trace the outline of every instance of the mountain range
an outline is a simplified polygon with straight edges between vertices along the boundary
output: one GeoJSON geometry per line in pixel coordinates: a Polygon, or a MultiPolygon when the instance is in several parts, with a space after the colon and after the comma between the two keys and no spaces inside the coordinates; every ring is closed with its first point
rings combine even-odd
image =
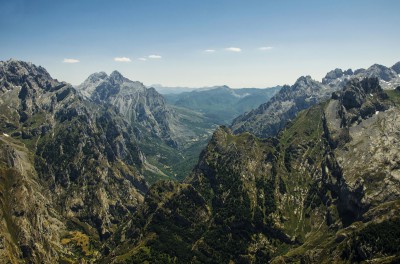
{"type": "Polygon", "coordinates": [[[169,104],[190,109],[196,111],[203,113],[207,117],[219,124],[229,124],[237,116],[253,109],[254,108],[267,101],[278,92],[281,87],[280,86],[262,89],[252,88],[233,89],[226,86],[221,86],[205,89],[200,89],[189,92],[185,92],[177,94],[165,94],[164,96],[169,104]]]}
{"type": "MultiPolygon", "coordinates": [[[[97,104],[107,104],[117,108],[117,110],[130,124],[142,127],[141,131],[150,131],[151,135],[162,140],[169,145],[176,148],[178,144],[179,131],[184,129],[176,125],[177,122],[175,113],[167,107],[164,98],[153,88],[146,88],[142,83],[132,81],[124,77],[119,72],[115,71],[108,75],[103,72],[92,74],[80,85],[76,87],[85,97],[90,99],[97,104]]],[[[185,135],[190,133],[185,131],[185,135]]]]}
{"type": "Polygon", "coordinates": [[[222,127],[216,131],[191,174],[183,183],[161,182],[151,187],[144,203],[131,222],[121,228],[120,239],[114,239],[115,250],[104,260],[119,263],[167,262],[188,263],[348,263],[367,261],[379,263],[395,263],[399,261],[400,224],[399,213],[400,182],[397,135],[400,129],[399,110],[400,89],[385,92],[381,87],[377,78],[353,79],[326,101],[299,113],[276,138],[260,139],[248,132],[234,135],[230,129],[222,127]]]}
{"type": "Polygon", "coordinates": [[[91,75],[81,84],[76,87],[79,93],[90,102],[112,108],[133,128],[135,137],[139,139],[139,144],[148,161],[145,166],[144,174],[154,180],[158,178],[181,178],[188,173],[195,163],[200,152],[215,128],[215,123],[200,113],[194,112],[189,109],[184,109],[167,105],[165,98],[153,88],[148,88],[138,81],[132,81],[124,77],[119,72],[115,71],[108,75],[103,72],[95,73],[91,75]]]}
{"type": "Polygon", "coordinates": [[[216,128],[215,119],[189,106],[207,102],[207,93],[226,96],[243,99],[253,92],[221,87],[207,91],[190,92],[186,95],[192,103],[180,106],[170,104],[154,89],[124,77],[118,72],[92,74],[77,88],[52,78],[44,68],[27,62],[11,60],[0,63],[0,260],[5,263],[333,263],[352,263],[356,262],[395,263],[400,262],[400,188],[399,157],[400,109],[399,62],[390,68],[376,64],[365,70],[332,70],[320,83],[309,76],[301,77],[291,86],[273,89],[261,89],[254,92],[272,92],[259,107],[250,103],[254,109],[234,119],[232,125],[216,128]]]}
{"type": "Polygon", "coordinates": [[[206,90],[211,88],[213,87],[203,87],[199,88],[189,87],[167,87],[160,84],[154,84],[147,87],[151,87],[157,90],[157,92],[158,92],[163,95],[170,94],[179,94],[185,92],[189,92],[197,90],[206,90]]]}
{"type": "Polygon", "coordinates": [[[264,137],[275,136],[288,122],[294,118],[299,111],[306,109],[328,99],[332,93],[343,88],[346,83],[353,78],[359,78],[374,77],[379,78],[380,85],[386,89],[393,89],[400,85],[399,65],[400,61],[390,68],[381,65],[375,64],[367,69],[360,69],[353,71],[350,69],[344,71],[338,68],[327,73],[321,82],[314,80],[309,76],[301,76],[293,86],[286,85],[270,100],[262,104],[257,108],[234,119],[231,126],[234,133],[250,132],[259,137],[264,137]]]}

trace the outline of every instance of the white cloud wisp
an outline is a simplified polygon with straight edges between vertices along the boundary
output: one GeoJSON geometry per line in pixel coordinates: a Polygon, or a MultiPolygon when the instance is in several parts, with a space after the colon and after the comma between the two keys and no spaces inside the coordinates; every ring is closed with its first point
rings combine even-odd
{"type": "Polygon", "coordinates": [[[264,51],[270,50],[274,48],[270,46],[263,46],[265,47],[260,47],[259,50],[264,51]]]}
{"type": "Polygon", "coordinates": [[[114,61],[119,62],[131,62],[131,59],[126,57],[116,57],[115,56],[114,61]]]}
{"type": "Polygon", "coordinates": [[[226,51],[237,52],[241,52],[242,51],[241,48],[235,47],[230,47],[225,49],[226,51]]]}
{"type": "Polygon", "coordinates": [[[148,58],[153,59],[160,59],[163,57],[159,55],[149,55],[148,58]]]}
{"type": "Polygon", "coordinates": [[[65,58],[63,61],[63,63],[76,63],[81,62],[77,59],[65,58]]]}

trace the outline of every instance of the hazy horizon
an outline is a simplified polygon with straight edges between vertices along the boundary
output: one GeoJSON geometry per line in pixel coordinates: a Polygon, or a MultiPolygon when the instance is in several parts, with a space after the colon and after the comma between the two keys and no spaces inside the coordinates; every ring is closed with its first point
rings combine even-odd
{"type": "Polygon", "coordinates": [[[224,85],[234,88],[252,87],[261,88],[294,83],[297,78],[303,75],[310,75],[313,79],[321,80],[328,71],[336,68],[349,69],[365,68],[377,63],[390,67],[400,59],[398,26],[400,21],[397,11],[400,7],[399,1],[336,1],[332,2],[308,1],[269,2],[265,1],[178,1],[75,1],[61,2],[41,0],[37,1],[10,1],[0,0],[1,11],[0,24],[3,40],[0,44],[0,60],[16,59],[27,61],[45,67],[54,78],[76,85],[81,83],[92,73],[102,71],[109,73],[116,69],[129,79],[140,81],[147,85],[160,84],[166,87],[204,87],[224,85]]]}

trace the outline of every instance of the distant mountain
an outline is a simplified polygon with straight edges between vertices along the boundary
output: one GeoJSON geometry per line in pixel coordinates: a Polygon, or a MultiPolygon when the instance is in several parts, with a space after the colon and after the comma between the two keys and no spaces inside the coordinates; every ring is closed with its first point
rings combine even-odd
{"type": "Polygon", "coordinates": [[[298,79],[294,85],[290,86],[283,86],[281,90],[273,97],[268,101],[257,108],[245,114],[234,119],[231,127],[234,133],[250,132],[259,137],[266,137],[275,135],[286,125],[287,121],[293,119],[299,111],[306,109],[315,104],[330,97],[333,91],[337,90],[339,87],[330,87],[314,80],[309,75],[298,79]]]}
{"type": "Polygon", "coordinates": [[[400,62],[398,62],[391,67],[397,74],[400,74],[400,62]]]}
{"type": "MultiPolygon", "coordinates": [[[[367,69],[360,69],[353,71],[350,69],[344,71],[338,68],[327,73],[325,77],[322,79],[322,83],[314,80],[309,76],[299,78],[294,85],[290,86],[286,85],[272,98],[255,109],[234,119],[231,126],[233,133],[250,132],[259,137],[264,137],[276,136],[279,131],[302,110],[306,109],[329,98],[332,93],[343,88],[349,80],[356,78],[360,79],[370,77],[374,77],[378,78],[381,86],[385,89],[393,89],[400,85],[400,79],[395,70],[378,64],[375,64],[367,69]]],[[[398,69],[399,62],[392,67],[398,69]]]]}
{"type": "Polygon", "coordinates": [[[86,98],[99,105],[114,108],[116,112],[122,115],[126,122],[135,128],[135,135],[139,140],[139,144],[149,161],[146,165],[144,173],[152,182],[160,178],[184,178],[194,165],[201,150],[214,130],[215,122],[201,113],[173,106],[168,106],[163,96],[153,88],[147,88],[140,82],[127,79],[115,70],[109,75],[103,72],[95,73],[91,75],[77,88],[86,98]],[[156,166],[151,168],[150,164],[156,166]]]}
{"type": "Polygon", "coordinates": [[[83,95],[99,104],[109,104],[117,108],[119,112],[124,116],[126,120],[132,124],[138,125],[143,127],[142,132],[148,132],[164,141],[171,146],[176,146],[177,143],[172,132],[172,125],[174,117],[173,113],[166,107],[164,98],[153,88],[146,88],[142,83],[132,81],[124,77],[119,72],[115,71],[108,75],[103,72],[91,74],[81,85],[76,87],[83,95]]]}
{"type": "Polygon", "coordinates": [[[276,87],[263,89],[250,88],[236,89],[232,89],[227,86],[219,86],[221,87],[216,87],[206,90],[197,90],[190,92],[186,92],[178,94],[174,94],[164,95],[168,103],[177,106],[183,107],[204,113],[205,116],[220,124],[226,124],[231,122],[233,118],[250,110],[256,107],[262,103],[269,100],[273,95],[279,91],[280,87],[276,87]]]}
{"type": "Polygon", "coordinates": [[[325,77],[323,78],[322,83],[327,85],[334,86],[338,86],[343,87],[346,83],[349,80],[356,77],[359,78],[374,77],[379,78],[381,86],[385,89],[393,89],[400,85],[400,80],[397,70],[399,71],[400,67],[400,61],[390,68],[382,65],[376,64],[372,65],[367,69],[358,69],[353,72],[351,69],[344,71],[340,69],[336,69],[327,73],[325,77]]]}
{"type": "Polygon", "coordinates": [[[200,89],[202,88],[183,87],[166,87],[159,84],[154,84],[149,86],[148,87],[148,88],[152,87],[157,90],[157,92],[164,95],[167,94],[177,94],[185,92],[189,92],[200,89]]]}
{"type": "Polygon", "coordinates": [[[195,87],[169,87],[163,86],[159,84],[154,84],[149,86],[148,87],[148,88],[152,87],[158,91],[156,92],[158,92],[163,95],[175,94],[179,94],[187,92],[198,91],[204,91],[214,89],[219,87],[221,86],[215,86],[195,87]]]}

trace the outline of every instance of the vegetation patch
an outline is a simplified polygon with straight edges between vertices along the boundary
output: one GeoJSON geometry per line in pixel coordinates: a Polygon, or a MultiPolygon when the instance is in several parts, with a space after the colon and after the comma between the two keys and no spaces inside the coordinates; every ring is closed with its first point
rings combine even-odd
{"type": "Polygon", "coordinates": [[[92,258],[97,257],[100,253],[96,250],[95,246],[89,236],[79,231],[70,231],[65,237],[61,239],[61,244],[68,247],[74,254],[75,255],[83,257],[87,257],[92,258]]]}

